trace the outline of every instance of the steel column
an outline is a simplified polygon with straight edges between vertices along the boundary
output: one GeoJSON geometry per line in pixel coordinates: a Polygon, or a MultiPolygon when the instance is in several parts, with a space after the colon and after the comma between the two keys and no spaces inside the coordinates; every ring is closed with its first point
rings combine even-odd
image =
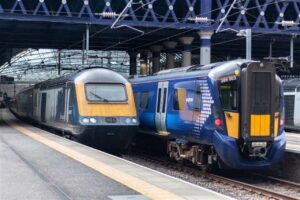
{"type": "Polygon", "coordinates": [[[294,66],[294,38],[295,38],[294,34],[291,38],[290,43],[290,68],[293,68],[294,66]]]}
{"type": "Polygon", "coordinates": [[[146,51],[144,51],[140,53],[140,74],[143,75],[147,75],[148,71],[148,65],[147,67],[148,61],[148,52],[146,51]]]}
{"type": "Polygon", "coordinates": [[[137,73],[137,52],[131,52],[133,51],[129,52],[128,53],[130,57],[130,75],[136,75],[137,73]]]}
{"type": "Polygon", "coordinates": [[[164,45],[166,48],[167,52],[166,65],[166,69],[170,69],[175,67],[175,59],[174,50],[177,44],[177,42],[167,41],[169,42],[165,42],[164,45]]]}
{"type": "Polygon", "coordinates": [[[160,69],[160,53],[162,49],[162,46],[158,45],[155,45],[150,47],[152,52],[152,73],[155,73],[159,71],[160,69]]]}
{"type": "Polygon", "coordinates": [[[58,50],[58,75],[61,75],[61,50],[58,50]]]}
{"type": "Polygon", "coordinates": [[[191,52],[192,47],[191,45],[194,39],[194,37],[182,37],[180,38],[179,38],[181,43],[183,44],[182,59],[182,67],[191,66],[192,53],[191,52]]]}
{"type": "Polygon", "coordinates": [[[200,65],[206,65],[211,63],[211,37],[213,34],[213,32],[208,31],[204,31],[202,32],[198,32],[198,33],[200,37],[200,65]]]}
{"type": "Polygon", "coordinates": [[[89,45],[90,41],[90,33],[89,26],[87,23],[86,28],[86,60],[85,64],[88,65],[89,65],[89,47],[90,43],[89,45]]]}

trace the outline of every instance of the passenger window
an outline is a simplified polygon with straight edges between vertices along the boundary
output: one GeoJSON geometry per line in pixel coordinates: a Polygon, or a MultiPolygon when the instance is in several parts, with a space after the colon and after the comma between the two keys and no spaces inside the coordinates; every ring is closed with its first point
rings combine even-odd
{"type": "Polygon", "coordinates": [[[157,101],[157,111],[155,112],[159,113],[160,112],[160,108],[161,96],[161,88],[159,88],[158,96],[157,101]]]}
{"type": "Polygon", "coordinates": [[[149,92],[142,92],[140,98],[140,108],[143,109],[148,109],[149,105],[149,92]]]}
{"type": "Polygon", "coordinates": [[[175,110],[179,110],[179,101],[178,94],[178,90],[176,90],[178,89],[174,90],[173,99],[173,109],[175,110]]]}
{"type": "Polygon", "coordinates": [[[174,89],[173,100],[173,109],[176,110],[185,110],[186,98],[186,90],[184,89],[176,89],[175,91],[174,89]]]}
{"type": "Polygon", "coordinates": [[[221,102],[223,109],[233,110],[237,110],[237,82],[235,81],[231,81],[233,82],[223,83],[220,86],[220,96],[221,102]]]}
{"type": "Polygon", "coordinates": [[[193,101],[194,103],[193,110],[199,111],[201,108],[201,92],[200,87],[197,87],[196,93],[195,93],[194,97],[194,101],[193,101]]]}

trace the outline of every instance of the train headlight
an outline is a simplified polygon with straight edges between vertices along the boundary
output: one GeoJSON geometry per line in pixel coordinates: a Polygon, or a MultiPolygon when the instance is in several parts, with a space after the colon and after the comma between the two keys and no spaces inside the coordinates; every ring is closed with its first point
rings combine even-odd
{"type": "Polygon", "coordinates": [[[83,118],[82,121],[84,123],[89,123],[91,121],[87,118],[83,118]]]}
{"type": "Polygon", "coordinates": [[[251,145],[253,147],[267,147],[267,142],[252,142],[251,145]]]}
{"type": "Polygon", "coordinates": [[[90,118],[90,122],[92,123],[96,123],[98,121],[94,118],[90,118]]]}
{"type": "Polygon", "coordinates": [[[132,123],[137,123],[137,122],[136,118],[133,118],[132,121],[132,123]]]}
{"type": "Polygon", "coordinates": [[[130,118],[126,118],[125,122],[128,124],[132,121],[131,120],[130,118]]]}

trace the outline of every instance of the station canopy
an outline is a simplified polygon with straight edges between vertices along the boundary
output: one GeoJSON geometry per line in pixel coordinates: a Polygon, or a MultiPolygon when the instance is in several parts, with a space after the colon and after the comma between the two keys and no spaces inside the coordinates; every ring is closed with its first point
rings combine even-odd
{"type": "MultiPolygon", "coordinates": [[[[5,75],[9,76],[14,77],[16,81],[31,81],[38,82],[70,73],[83,68],[87,66],[83,62],[83,55],[84,55],[82,50],[60,50],[50,49],[27,49],[16,55],[11,60],[0,67],[0,71],[1,75],[5,75]],[[59,73],[59,67],[61,71],[59,75],[59,73]]],[[[89,50],[89,66],[94,67],[106,67],[118,72],[126,76],[128,75],[129,71],[129,57],[127,53],[122,51],[97,51],[89,50]]]]}

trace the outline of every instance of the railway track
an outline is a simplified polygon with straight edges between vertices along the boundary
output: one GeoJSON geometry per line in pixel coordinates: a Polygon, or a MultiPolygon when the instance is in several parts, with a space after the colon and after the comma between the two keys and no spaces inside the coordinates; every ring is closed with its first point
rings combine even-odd
{"type": "Polygon", "coordinates": [[[300,184],[295,183],[271,177],[259,175],[260,174],[254,174],[253,176],[258,178],[263,179],[270,185],[276,184],[276,188],[281,187],[285,189],[292,194],[299,194],[297,195],[293,195],[287,194],[277,189],[272,189],[257,185],[248,183],[245,181],[236,180],[235,178],[226,177],[221,175],[214,174],[201,171],[195,167],[191,166],[188,166],[173,162],[169,160],[156,158],[148,155],[142,154],[133,154],[138,158],[148,162],[155,163],[156,165],[165,167],[174,170],[190,175],[194,177],[198,177],[206,180],[210,182],[214,182],[223,184],[231,187],[237,190],[250,193],[250,194],[254,194],[258,196],[262,199],[283,200],[299,200],[300,198],[299,193],[300,195],[300,184]]]}

